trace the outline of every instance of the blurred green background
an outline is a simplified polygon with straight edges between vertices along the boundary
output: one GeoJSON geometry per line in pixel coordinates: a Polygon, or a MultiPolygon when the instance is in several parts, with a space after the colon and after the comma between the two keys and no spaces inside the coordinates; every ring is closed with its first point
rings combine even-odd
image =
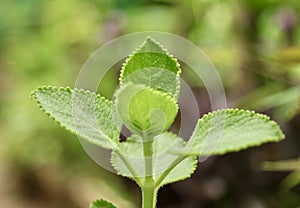
{"type": "MultiPolygon", "coordinates": [[[[128,180],[120,178],[96,165],[85,153],[76,137],[62,129],[39,110],[35,103],[30,99],[30,92],[40,85],[73,86],[79,71],[86,60],[96,49],[108,41],[125,34],[147,30],[162,31],[183,36],[198,45],[209,57],[216,67],[222,79],[226,91],[228,106],[251,109],[268,114],[280,124],[287,137],[285,141],[278,144],[268,144],[237,153],[211,158],[200,165],[191,179],[166,186],[160,191],[158,207],[187,208],[232,208],[293,208],[300,205],[299,169],[300,163],[293,165],[290,172],[269,172],[261,170],[262,162],[299,157],[300,149],[300,104],[300,2],[296,0],[281,1],[277,0],[213,0],[70,0],[2,0],[0,7],[0,122],[1,141],[0,150],[0,207],[27,208],[71,208],[88,207],[89,202],[97,198],[104,198],[123,208],[139,207],[141,194],[135,184],[128,180]],[[293,170],[295,176],[287,175],[293,170]]],[[[199,101],[201,115],[210,110],[209,98],[204,88],[198,85],[191,72],[183,66],[183,77],[192,87],[199,101]]],[[[116,87],[119,67],[115,67],[106,77],[98,91],[105,96],[110,97],[116,87]]]]}

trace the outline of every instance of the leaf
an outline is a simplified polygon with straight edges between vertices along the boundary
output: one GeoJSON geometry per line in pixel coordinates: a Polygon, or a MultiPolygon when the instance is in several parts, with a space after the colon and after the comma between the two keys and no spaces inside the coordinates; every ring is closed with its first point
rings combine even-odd
{"type": "Polygon", "coordinates": [[[115,206],[111,203],[105,200],[101,199],[102,200],[97,200],[93,202],[90,204],[90,208],[116,208],[116,206],[115,206]]]}
{"type": "Polygon", "coordinates": [[[294,46],[286,48],[285,49],[281,51],[277,54],[275,54],[275,60],[285,64],[298,63],[300,62],[300,47],[298,46],[294,46]]]}
{"type": "Polygon", "coordinates": [[[116,112],[128,129],[135,133],[140,135],[145,133],[149,136],[153,136],[163,132],[164,131],[169,128],[177,114],[178,110],[178,107],[176,102],[169,94],[159,91],[150,88],[142,85],[138,85],[131,83],[126,84],[122,85],[115,95],[115,104],[116,112]]]}
{"type": "Polygon", "coordinates": [[[99,95],[88,91],[75,89],[73,90],[68,88],[44,87],[40,87],[32,93],[33,96],[39,104],[40,108],[61,125],[71,132],[74,133],[90,142],[107,149],[112,149],[116,148],[118,142],[119,132],[117,127],[117,123],[112,116],[112,103],[99,95]]]}
{"type": "Polygon", "coordinates": [[[266,115],[258,114],[252,111],[235,109],[227,109],[225,110],[219,110],[203,116],[198,122],[191,138],[188,144],[189,152],[190,154],[201,155],[220,155],[229,152],[234,152],[253,146],[257,146],[263,143],[283,140],[284,136],[279,127],[275,122],[270,120],[266,115]]]}
{"type": "Polygon", "coordinates": [[[283,84],[275,82],[274,83],[270,83],[254,90],[242,97],[237,100],[237,106],[239,106],[241,108],[261,110],[270,109],[271,107],[278,106],[277,102],[273,103],[269,103],[272,105],[266,105],[260,104],[262,99],[271,96],[280,91],[284,90],[284,88],[283,84]]]}
{"type": "Polygon", "coordinates": [[[300,100],[300,89],[298,86],[285,89],[283,85],[276,83],[274,84],[269,84],[254,91],[250,93],[243,98],[238,101],[238,106],[244,108],[248,108],[254,109],[260,111],[264,111],[268,109],[273,108],[273,116],[282,120],[286,121],[292,119],[300,110],[299,106],[300,100]]]}
{"type": "Polygon", "coordinates": [[[154,89],[162,91],[169,93],[177,100],[179,92],[180,84],[180,76],[181,70],[179,64],[176,59],[169,55],[167,51],[160,46],[156,41],[149,37],[147,37],[146,41],[142,44],[140,48],[136,51],[127,59],[122,68],[120,78],[120,83],[123,84],[128,82],[132,82],[136,84],[142,84],[154,89]]]}
{"type": "MultiPolygon", "coordinates": [[[[137,177],[145,177],[145,159],[143,155],[143,144],[141,140],[136,136],[132,136],[134,137],[128,138],[126,142],[122,142],[120,146],[120,152],[129,162],[131,166],[134,170],[134,173],[130,171],[118,153],[113,152],[112,157],[112,163],[119,175],[125,176],[133,179],[137,177]]],[[[181,138],[174,135],[170,133],[164,133],[155,137],[153,141],[153,154],[152,158],[153,170],[153,176],[155,183],[165,171],[169,171],[168,169],[173,166],[174,161],[183,156],[176,155],[169,151],[174,148],[181,149],[185,147],[185,142],[181,138]]],[[[166,177],[161,181],[160,186],[177,181],[190,177],[196,168],[197,163],[197,159],[193,156],[189,156],[183,160],[172,169],[166,177]]]]}

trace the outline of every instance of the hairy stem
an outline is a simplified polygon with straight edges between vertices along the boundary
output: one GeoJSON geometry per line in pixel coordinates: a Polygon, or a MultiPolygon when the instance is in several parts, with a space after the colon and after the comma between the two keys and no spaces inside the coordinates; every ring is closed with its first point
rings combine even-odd
{"type": "Polygon", "coordinates": [[[143,201],[143,208],[155,208],[156,204],[157,191],[156,190],[154,186],[153,173],[153,140],[149,139],[147,135],[143,135],[143,150],[144,154],[145,172],[145,178],[144,183],[141,187],[143,194],[142,193],[143,201]]]}
{"type": "Polygon", "coordinates": [[[156,206],[157,197],[157,193],[158,189],[153,186],[144,186],[142,189],[142,198],[143,196],[142,208],[155,208],[156,206]]]}
{"type": "Polygon", "coordinates": [[[152,170],[153,162],[153,158],[152,160],[153,152],[153,146],[152,148],[153,142],[151,141],[147,141],[143,143],[144,158],[145,162],[145,181],[146,185],[153,182],[153,168],[152,170]]]}

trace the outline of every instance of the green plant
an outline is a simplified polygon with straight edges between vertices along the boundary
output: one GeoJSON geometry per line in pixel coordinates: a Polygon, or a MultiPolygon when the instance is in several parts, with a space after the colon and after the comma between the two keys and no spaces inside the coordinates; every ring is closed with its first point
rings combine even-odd
{"type": "MultiPolygon", "coordinates": [[[[167,131],[173,122],[178,112],[177,98],[179,94],[181,69],[176,59],[174,58],[154,40],[148,37],[144,43],[128,58],[122,68],[120,78],[120,86],[116,91],[112,102],[99,95],[85,90],[79,89],[48,87],[40,87],[32,93],[42,110],[68,130],[96,145],[106,149],[112,149],[111,162],[118,174],[130,178],[136,182],[142,190],[143,208],[152,208],[156,206],[157,192],[161,186],[190,177],[197,165],[197,156],[221,155],[230,152],[238,151],[252,146],[256,146],[266,142],[280,141],[284,136],[277,124],[266,116],[249,111],[236,109],[223,109],[205,115],[199,120],[191,137],[187,142],[178,136],[167,131]],[[120,130],[123,124],[133,133],[126,141],[120,142],[119,138],[120,130]]],[[[115,207],[111,204],[102,200],[91,204],[91,208],[102,207],[115,207]]]]}
{"type": "Polygon", "coordinates": [[[292,172],[283,180],[281,185],[283,190],[289,190],[293,188],[299,184],[300,182],[300,158],[296,158],[298,159],[280,160],[282,161],[264,162],[262,168],[262,169],[266,171],[279,171],[292,172]]]}
{"type": "Polygon", "coordinates": [[[278,201],[277,204],[281,207],[299,207],[300,201],[300,197],[297,193],[296,195],[294,188],[300,184],[300,158],[295,158],[297,159],[291,159],[275,161],[269,162],[271,161],[264,162],[262,165],[262,169],[265,171],[273,171],[290,172],[281,182],[279,191],[276,193],[278,197],[278,201]]]}

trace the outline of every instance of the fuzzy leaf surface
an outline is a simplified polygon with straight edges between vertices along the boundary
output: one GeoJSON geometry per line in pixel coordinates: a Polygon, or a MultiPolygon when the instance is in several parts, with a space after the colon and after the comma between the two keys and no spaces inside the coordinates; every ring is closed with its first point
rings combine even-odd
{"type": "MultiPolygon", "coordinates": [[[[130,171],[117,153],[113,151],[112,158],[112,163],[119,175],[131,178],[140,177],[144,178],[146,174],[145,173],[145,159],[143,153],[143,144],[138,136],[129,138],[126,142],[122,142],[120,146],[120,151],[127,160],[131,165],[135,172],[135,175],[130,171]]],[[[171,151],[174,148],[179,149],[184,148],[186,144],[181,138],[169,133],[164,133],[155,137],[153,141],[153,154],[152,158],[153,162],[153,177],[155,181],[166,171],[172,166],[174,161],[181,156],[173,154],[171,151]]],[[[193,156],[189,156],[174,167],[169,173],[162,181],[160,184],[160,186],[181,180],[190,177],[196,168],[197,163],[197,159],[193,156]]]]}
{"type": "Polygon", "coordinates": [[[43,87],[40,87],[32,93],[33,97],[36,99],[41,109],[62,126],[68,130],[93,143],[107,149],[113,149],[117,146],[119,133],[118,129],[115,124],[116,124],[112,116],[112,103],[99,95],[88,91],[75,89],[73,90],[69,88],[43,87]]]}
{"type": "Polygon", "coordinates": [[[166,93],[152,89],[148,87],[141,85],[137,85],[132,83],[128,83],[121,86],[121,88],[117,91],[115,99],[116,110],[124,124],[126,125],[128,129],[135,133],[140,135],[144,133],[148,135],[156,135],[168,129],[173,122],[176,116],[178,111],[178,107],[176,102],[173,97],[166,93]]]}
{"type": "Polygon", "coordinates": [[[190,154],[199,155],[221,155],[230,152],[235,152],[250,147],[259,145],[268,142],[274,142],[282,140],[284,136],[279,127],[275,122],[270,120],[270,118],[264,115],[256,113],[252,111],[235,109],[227,109],[225,110],[219,110],[203,116],[198,122],[191,138],[188,144],[190,154]]]}
{"type": "Polygon", "coordinates": [[[89,208],[116,208],[116,206],[115,206],[111,203],[105,200],[101,199],[102,200],[97,200],[91,203],[89,208]]]}
{"type": "Polygon", "coordinates": [[[180,80],[179,76],[181,72],[179,65],[176,59],[169,55],[167,51],[161,47],[159,43],[152,39],[153,38],[148,37],[145,42],[141,45],[139,49],[132,54],[126,61],[123,66],[121,71],[120,80],[121,84],[129,82],[132,82],[136,84],[142,84],[155,89],[163,91],[169,93],[177,100],[179,92],[180,84],[180,80]]]}

